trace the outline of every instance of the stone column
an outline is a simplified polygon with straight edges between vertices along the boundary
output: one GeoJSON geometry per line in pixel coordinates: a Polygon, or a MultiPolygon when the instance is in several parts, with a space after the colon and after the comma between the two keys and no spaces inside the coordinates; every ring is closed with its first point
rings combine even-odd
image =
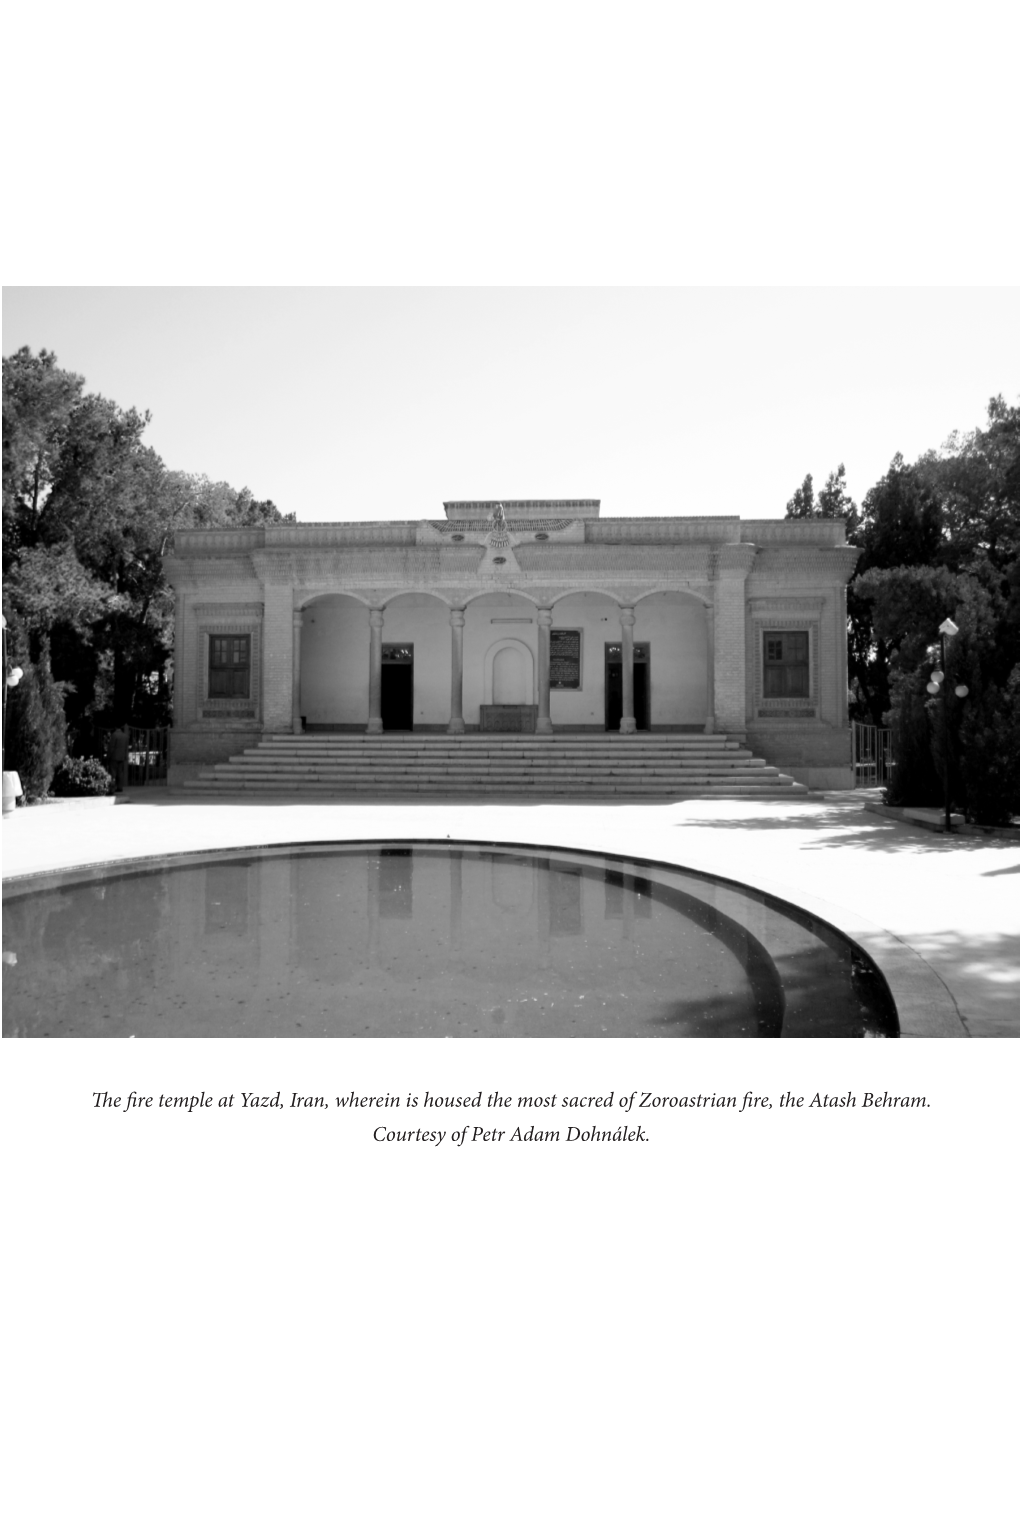
{"type": "Polygon", "coordinates": [[[301,636],[303,620],[303,612],[296,608],[293,613],[292,624],[293,628],[292,681],[292,731],[296,736],[303,732],[300,707],[301,636]]]}
{"type": "Polygon", "coordinates": [[[540,734],[551,734],[553,730],[550,712],[550,658],[552,609],[538,609],[538,709],[536,725],[536,732],[540,734]]]}
{"type": "Polygon", "coordinates": [[[293,591],[291,583],[264,583],[263,643],[263,731],[270,733],[291,733],[293,725],[293,591]]]}
{"type": "Polygon", "coordinates": [[[620,616],[622,639],[622,712],[619,730],[621,734],[632,734],[636,732],[636,719],[634,713],[634,648],[633,633],[635,618],[633,607],[622,607],[620,616]]]}
{"type": "Polygon", "coordinates": [[[714,670],[714,608],[710,605],[703,608],[706,630],[707,713],[704,728],[705,734],[713,734],[716,730],[716,720],[714,714],[715,675],[714,670]]]}
{"type": "Polygon", "coordinates": [[[463,662],[465,614],[463,609],[455,608],[450,610],[451,642],[451,714],[447,732],[451,734],[461,734],[466,731],[463,716],[463,662]]]}
{"type": "Polygon", "coordinates": [[[175,621],[173,658],[174,662],[173,681],[173,725],[179,729],[185,725],[186,625],[186,605],[185,596],[181,591],[177,591],[175,601],[175,621]]]}
{"type": "Polygon", "coordinates": [[[714,595],[714,694],[712,710],[719,730],[742,737],[746,734],[746,629],[745,624],[746,580],[756,555],[756,548],[750,543],[734,543],[721,546],[717,559],[714,595]]]}
{"type": "Polygon", "coordinates": [[[369,613],[370,631],[369,711],[367,733],[375,734],[383,732],[381,712],[382,636],[384,613],[381,608],[371,608],[369,613]]]}

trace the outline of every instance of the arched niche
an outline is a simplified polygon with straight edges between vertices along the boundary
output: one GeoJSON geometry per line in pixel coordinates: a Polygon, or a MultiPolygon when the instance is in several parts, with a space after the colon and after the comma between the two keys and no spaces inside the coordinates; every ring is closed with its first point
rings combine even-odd
{"type": "Polygon", "coordinates": [[[494,641],[485,654],[484,669],[484,692],[486,704],[509,704],[534,705],[536,700],[536,665],[534,652],[523,640],[509,637],[500,637],[494,641]]]}

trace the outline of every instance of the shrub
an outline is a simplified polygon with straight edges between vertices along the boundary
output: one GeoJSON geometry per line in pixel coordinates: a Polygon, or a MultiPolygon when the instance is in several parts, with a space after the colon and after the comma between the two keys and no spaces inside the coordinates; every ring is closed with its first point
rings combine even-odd
{"type": "Polygon", "coordinates": [[[57,767],[66,753],[66,728],[63,699],[64,687],[54,681],[50,668],[48,651],[44,647],[38,663],[25,663],[22,679],[16,688],[8,690],[8,704],[4,756],[5,768],[19,774],[24,795],[29,802],[45,799],[57,767]]]}
{"type": "Polygon", "coordinates": [[[1011,816],[1020,813],[1020,668],[1019,664],[1013,670],[1003,690],[992,684],[967,708],[960,726],[960,782],[967,821],[992,826],[1009,824],[1011,816]]]}
{"type": "Polygon", "coordinates": [[[913,677],[899,677],[894,683],[890,721],[892,726],[894,763],[885,796],[888,804],[900,806],[937,806],[943,801],[944,787],[933,757],[932,719],[927,697],[913,677]]]}
{"type": "Polygon", "coordinates": [[[77,758],[67,756],[56,772],[53,779],[53,790],[58,795],[67,796],[107,795],[112,785],[112,776],[99,760],[93,757],[77,758]]]}

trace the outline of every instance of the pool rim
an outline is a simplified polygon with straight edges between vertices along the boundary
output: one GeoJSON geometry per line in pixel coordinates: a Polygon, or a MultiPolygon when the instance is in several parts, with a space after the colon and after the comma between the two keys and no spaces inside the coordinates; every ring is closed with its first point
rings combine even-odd
{"type": "Polygon", "coordinates": [[[699,879],[768,898],[791,917],[806,916],[825,925],[841,939],[860,950],[872,962],[886,986],[896,1014],[900,1038],[965,1037],[969,1034],[952,993],[919,953],[897,935],[855,913],[812,895],[797,901],[765,880],[745,881],[694,865],[605,849],[520,840],[375,834],[370,837],[284,840],[137,856],[126,856],[65,867],[16,873],[2,880],[2,900],[99,881],[116,874],[153,872],[183,865],[223,862],[244,856],[364,848],[390,844],[442,848],[468,847],[483,850],[591,856],[647,869],[684,873],[699,879]]]}

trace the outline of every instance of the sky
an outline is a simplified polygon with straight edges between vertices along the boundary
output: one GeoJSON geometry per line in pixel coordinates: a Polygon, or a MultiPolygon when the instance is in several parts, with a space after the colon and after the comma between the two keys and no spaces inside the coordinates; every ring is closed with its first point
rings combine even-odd
{"type": "Polygon", "coordinates": [[[1020,396],[1020,288],[901,288],[69,287],[6,287],[3,298],[3,351],[48,348],[93,391],[153,415],[146,438],[169,466],[247,487],[303,521],[439,518],[444,499],[600,498],[603,515],[729,515],[781,519],[787,501],[809,471],[817,486],[842,461],[851,494],[859,500],[899,451],[908,459],[942,443],[951,431],[979,427],[991,395],[1020,396]]]}

